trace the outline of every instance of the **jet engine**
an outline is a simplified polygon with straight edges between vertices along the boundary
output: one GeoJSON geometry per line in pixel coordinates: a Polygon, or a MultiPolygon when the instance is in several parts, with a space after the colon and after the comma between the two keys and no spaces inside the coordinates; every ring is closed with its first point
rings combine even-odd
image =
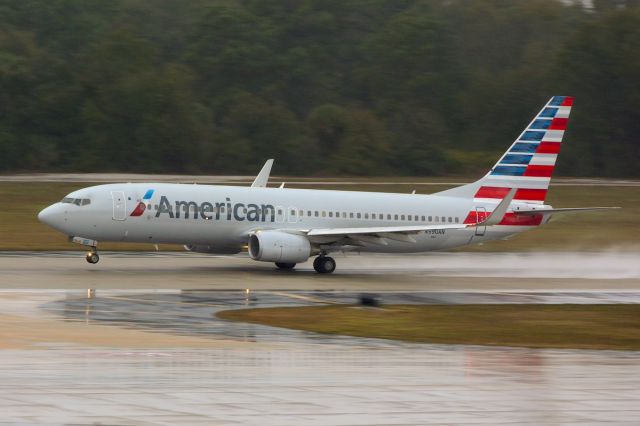
{"type": "Polygon", "coordinates": [[[258,261],[270,262],[293,263],[298,263],[306,261],[311,256],[311,245],[309,241],[305,236],[287,233],[279,231],[259,231],[250,235],[248,248],[251,258],[258,261]]]}

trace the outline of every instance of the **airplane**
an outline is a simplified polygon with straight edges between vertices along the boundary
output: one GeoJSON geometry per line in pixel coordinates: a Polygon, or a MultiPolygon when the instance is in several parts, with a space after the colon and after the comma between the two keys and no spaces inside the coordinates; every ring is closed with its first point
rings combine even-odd
{"type": "Polygon", "coordinates": [[[407,253],[441,250],[506,238],[547,223],[553,214],[605,209],[610,207],[555,208],[544,203],[573,103],[571,96],[553,96],[485,176],[475,182],[429,195],[301,189],[266,187],[274,160],[268,159],[250,187],[159,183],[124,183],[93,186],[74,191],[38,214],[38,220],[67,235],[69,240],[90,247],[85,259],[93,265],[99,261],[98,242],[176,243],[193,252],[217,254],[236,254],[246,249],[252,260],[275,263],[279,269],[288,270],[314,256],[313,267],[319,273],[333,273],[337,262],[328,254],[349,251],[362,252],[407,253]]]}

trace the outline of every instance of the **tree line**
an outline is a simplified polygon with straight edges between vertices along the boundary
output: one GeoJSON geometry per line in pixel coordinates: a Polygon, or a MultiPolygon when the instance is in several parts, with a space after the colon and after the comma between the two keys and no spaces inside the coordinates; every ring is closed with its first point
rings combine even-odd
{"type": "Polygon", "coordinates": [[[640,176],[640,7],[637,1],[479,0],[348,0],[0,0],[0,172],[43,171],[114,171],[184,173],[254,173],[266,158],[276,158],[278,174],[311,175],[437,175],[478,173],[491,165],[551,95],[573,95],[575,102],[557,174],[585,176],[640,176]]]}

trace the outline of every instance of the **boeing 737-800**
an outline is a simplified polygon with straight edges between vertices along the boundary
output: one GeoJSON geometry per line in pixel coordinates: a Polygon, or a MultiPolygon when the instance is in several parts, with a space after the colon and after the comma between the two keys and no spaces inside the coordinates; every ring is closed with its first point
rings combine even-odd
{"type": "Polygon", "coordinates": [[[225,254],[238,253],[248,247],[249,256],[255,261],[274,262],[280,269],[289,269],[315,255],[314,268],[319,273],[332,273],[337,265],[329,253],[344,251],[405,253],[447,249],[504,238],[546,224],[553,213],[599,208],[555,209],[544,203],[574,98],[554,95],[488,173],[476,182],[429,195],[276,188],[266,187],[273,161],[269,159],[250,187],[148,183],[129,183],[92,186],[71,193],[39,213],[38,220],[67,235],[72,241],[91,247],[85,259],[90,263],[98,263],[97,241],[120,241],[146,243],[177,243],[194,252],[225,254]]]}

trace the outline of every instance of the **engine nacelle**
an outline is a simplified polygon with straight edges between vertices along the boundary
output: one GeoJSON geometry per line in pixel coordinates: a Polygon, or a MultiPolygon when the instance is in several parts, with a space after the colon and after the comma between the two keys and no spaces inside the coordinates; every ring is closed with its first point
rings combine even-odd
{"type": "Polygon", "coordinates": [[[250,236],[248,249],[252,259],[259,261],[269,262],[298,263],[306,261],[311,256],[311,245],[309,241],[305,236],[287,233],[279,231],[258,231],[250,236]]]}
{"type": "Polygon", "coordinates": [[[200,253],[215,254],[235,254],[240,252],[243,248],[236,246],[224,246],[202,245],[184,245],[185,250],[192,252],[200,253]]]}

